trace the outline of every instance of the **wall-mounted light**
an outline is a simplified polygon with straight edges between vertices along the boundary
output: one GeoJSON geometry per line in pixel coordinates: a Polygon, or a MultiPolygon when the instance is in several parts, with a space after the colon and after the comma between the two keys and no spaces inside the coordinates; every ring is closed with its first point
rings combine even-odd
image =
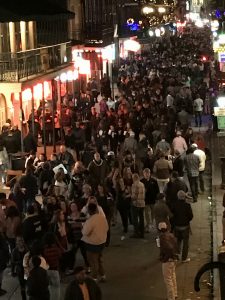
{"type": "Polygon", "coordinates": [[[158,10],[159,13],[165,13],[166,12],[166,8],[164,7],[159,7],[158,10]]]}
{"type": "Polygon", "coordinates": [[[147,6],[143,8],[142,11],[144,14],[149,14],[154,12],[155,11],[153,7],[149,7],[147,6]]]}

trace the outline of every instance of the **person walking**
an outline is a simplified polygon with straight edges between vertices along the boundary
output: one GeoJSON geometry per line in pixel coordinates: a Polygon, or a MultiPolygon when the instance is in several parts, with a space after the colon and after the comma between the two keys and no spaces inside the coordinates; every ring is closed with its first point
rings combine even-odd
{"type": "Polygon", "coordinates": [[[33,269],[30,271],[29,276],[27,280],[27,293],[29,297],[29,300],[41,300],[39,299],[46,300],[50,300],[50,295],[48,287],[49,285],[49,281],[47,273],[47,271],[40,266],[41,264],[41,258],[37,256],[33,256],[35,257],[32,257],[32,263],[33,269]]]}
{"type": "Polygon", "coordinates": [[[185,139],[182,137],[181,132],[182,131],[177,131],[176,133],[176,137],[173,139],[172,146],[175,154],[176,150],[177,151],[182,155],[187,151],[187,145],[185,139]]]}
{"type": "Polygon", "coordinates": [[[103,254],[103,250],[106,242],[108,229],[109,229],[108,224],[106,217],[98,212],[97,205],[94,203],[90,203],[88,206],[88,212],[90,216],[86,221],[83,226],[82,232],[83,236],[81,240],[85,242],[86,251],[87,253],[87,257],[91,270],[92,278],[97,281],[97,280],[104,281],[106,280],[105,272],[102,259],[103,254]]]}
{"type": "Polygon", "coordinates": [[[204,177],[203,179],[205,169],[206,155],[204,151],[200,149],[199,149],[197,144],[192,144],[192,148],[194,149],[194,155],[197,155],[199,159],[200,162],[199,167],[199,184],[201,192],[204,193],[205,189],[204,182],[204,177]]]}
{"type": "Polygon", "coordinates": [[[177,291],[176,270],[176,264],[178,249],[177,245],[177,241],[173,234],[168,231],[167,223],[163,222],[159,222],[158,228],[160,232],[160,238],[159,236],[160,244],[160,260],[162,263],[162,270],[163,276],[167,291],[167,300],[175,300],[177,297],[177,291]]]}
{"type": "Polygon", "coordinates": [[[204,103],[202,99],[201,100],[199,93],[198,95],[197,93],[196,98],[194,101],[194,107],[195,121],[196,127],[201,127],[202,123],[202,114],[204,103]]]}
{"type": "Polygon", "coordinates": [[[195,202],[197,202],[198,194],[198,182],[199,174],[200,160],[198,156],[194,154],[194,149],[191,147],[188,151],[186,157],[184,158],[184,162],[186,169],[192,195],[194,203],[195,202]]]}
{"type": "Polygon", "coordinates": [[[165,158],[165,154],[162,152],[161,151],[159,159],[155,162],[153,170],[154,174],[155,173],[157,180],[157,181],[159,188],[160,193],[163,193],[165,187],[168,182],[169,182],[170,172],[173,168],[172,160],[168,160],[165,158]]]}
{"type": "Polygon", "coordinates": [[[158,229],[159,223],[163,222],[167,224],[167,228],[169,229],[171,228],[170,223],[170,219],[172,216],[172,214],[167,204],[166,203],[166,199],[164,194],[162,193],[161,193],[157,195],[157,199],[156,203],[154,207],[154,213],[156,225],[156,229],[157,227],[158,229]]]}
{"type": "Polygon", "coordinates": [[[157,182],[154,178],[151,177],[151,173],[150,169],[147,168],[143,170],[143,172],[144,178],[140,181],[144,184],[145,188],[145,210],[144,208],[145,216],[145,220],[146,224],[145,229],[146,232],[149,232],[150,230],[154,225],[154,206],[156,202],[156,198],[158,193],[159,193],[159,188],[157,182]]]}
{"type": "Polygon", "coordinates": [[[74,271],[75,279],[70,283],[66,289],[64,300],[101,300],[102,298],[102,294],[100,289],[95,280],[94,281],[91,277],[87,277],[85,268],[81,266],[77,266],[74,271]]]}
{"type": "Polygon", "coordinates": [[[133,175],[133,183],[131,189],[132,212],[132,213],[134,229],[134,234],[130,237],[135,238],[144,238],[144,218],[145,198],[145,189],[144,185],[140,180],[139,176],[136,172],[133,175]]]}
{"type": "Polygon", "coordinates": [[[180,254],[181,252],[181,259],[183,263],[189,262],[191,258],[188,258],[189,241],[190,227],[190,223],[193,218],[193,214],[192,209],[190,204],[186,202],[186,194],[184,191],[180,190],[177,194],[178,199],[173,207],[172,211],[173,215],[174,229],[175,235],[177,239],[178,243],[178,249],[180,254]],[[182,249],[181,248],[181,244],[183,244],[182,249]]]}

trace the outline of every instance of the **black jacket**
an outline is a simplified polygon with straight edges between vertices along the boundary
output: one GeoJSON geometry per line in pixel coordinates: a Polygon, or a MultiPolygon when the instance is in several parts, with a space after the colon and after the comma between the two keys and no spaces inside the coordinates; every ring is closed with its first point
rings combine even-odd
{"type": "Polygon", "coordinates": [[[0,234],[0,271],[3,271],[7,266],[7,265],[9,258],[9,250],[8,245],[4,237],[0,234]]]}
{"type": "Polygon", "coordinates": [[[35,197],[38,193],[38,187],[37,178],[32,174],[28,174],[21,177],[20,182],[21,187],[26,189],[25,192],[25,199],[30,201],[31,202],[35,200],[35,197]]]}
{"type": "Polygon", "coordinates": [[[151,204],[155,204],[157,195],[159,193],[159,189],[157,181],[155,179],[151,178],[148,180],[147,180],[144,178],[140,181],[144,184],[145,188],[145,204],[147,205],[151,204]]]}
{"type": "Polygon", "coordinates": [[[184,200],[177,199],[179,200],[176,200],[175,204],[172,209],[173,217],[173,222],[175,226],[189,226],[190,221],[193,219],[193,214],[192,210],[191,205],[184,200]]]}
{"type": "Polygon", "coordinates": [[[40,267],[38,267],[31,270],[27,282],[27,292],[30,300],[49,300],[50,298],[49,289],[48,291],[49,281],[46,270],[40,267]]]}
{"type": "MultiPolygon", "coordinates": [[[[84,300],[84,298],[80,286],[79,288],[79,283],[75,280],[69,284],[69,285],[66,290],[64,300],[84,300]]],[[[102,298],[101,290],[94,280],[90,278],[86,278],[85,282],[89,293],[90,300],[101,300],[102,298]]]]}
{"type": "Polygon", "coordinates": [[[31,151],[32,150],[36,152],[37,150],[37,144],[32,133],[30,131],[26,136],[23,141],[24,145],[24,149],[26,153],[27,151],[27,153],[31,151]]]}
{"type": "Polygon", "coordinates": [[[178,191],[182,190],[183,191],[186,193],[188,192],[188,188],[185,182],[181,179],[178,178],[173,181],[173,182],[171,181],[167,184],[166,191],[165,190],[166,195],[166,199],[169,206],[171,206],[174,202],[174,201],[178,200],[177,195],[178,191]]]}
{"type": "Polygon", "coordinates": [[[23,221],[22,228],[23,237],[25,242],[27,243],[31,243],[32,241],[40,239],[42,237],[43,229],[43,224],[42,226],[41,218],[37,215],[30,215],[23,221]]]}
{"type": "Polygon", "coordinates": [[[173,162],[173,171],[177,171],[179,176],[179,177],[183,177],[184,175],[184,161],[181,156],[179,156],[175,158],[173,162]]]}

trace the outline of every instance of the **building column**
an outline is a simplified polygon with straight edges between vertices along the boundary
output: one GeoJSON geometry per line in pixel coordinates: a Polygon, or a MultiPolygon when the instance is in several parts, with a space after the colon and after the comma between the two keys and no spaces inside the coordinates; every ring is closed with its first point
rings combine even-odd
{"type": "Polygon", "coordinates": [[[27,50],[27,46],[26,33],[26,22],[22,21],[20,21],[20,25],[21,37],[21,41],[22,51],[26,51],[27,50]]]}
{"type": "Polygon", "coordinates": [[[34,23],[33,21],[29,21],[28,24],[29,39],[29,43],[30,49],[34,49],[35,47],[34,32],[34,23]]]}
{"type": "Polygon", "coordinates": [[[9,27],[10,43],[10,51],[13,53],[17,52],[16,51],[16,44],[15,29],[15,23],[11,22],[9,22],[9,27]]]}
{"type": "Polygon", "coordinates": [[[4,24],[0,23],[0,53],[3,53],[3,25],[4,24]]]}

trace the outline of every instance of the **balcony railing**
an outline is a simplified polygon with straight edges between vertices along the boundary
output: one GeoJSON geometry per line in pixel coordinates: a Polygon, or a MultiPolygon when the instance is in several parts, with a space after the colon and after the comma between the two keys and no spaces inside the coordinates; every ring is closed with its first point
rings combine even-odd
{"type": "Polygon", "coordinates": [[[14,53],[0,53],[0,82],[18,82],[31,76],[43,74],[56,68],[68,64],[72,59],[71,46],[70,42],[67,43],[59,44],[51,46],[38,48],[37,49],[14,53]]]}

